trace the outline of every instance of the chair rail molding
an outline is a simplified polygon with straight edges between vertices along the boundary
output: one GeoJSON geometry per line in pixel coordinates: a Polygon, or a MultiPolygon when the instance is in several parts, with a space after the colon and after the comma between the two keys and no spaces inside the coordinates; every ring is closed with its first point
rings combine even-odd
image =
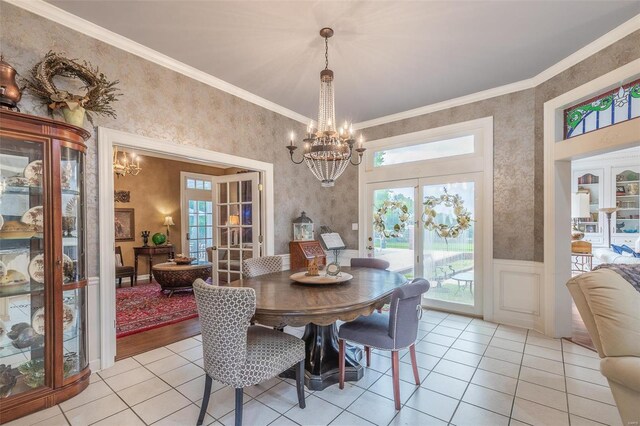
{"type": "MultiPolygon", "coordinates": [[[[180,145],[103,127],[98,127],[98,138],[99,237],[101,248],[99,256],[99,275],[101,284],[99,288],[99,321],[89,323],[90,327],[99,327],[100,354],[101,368],[105,369],[114,364],[116,349],[115,311],[116,307],[115,290],[115,257],[113,253],[115,249],[114,210],[114,202],[113,198],[114,182],[112,163],[113,146],[128,148],[182,161],[189,160],[201,163],[220,164],[259,171],[262,175],[264,184],[264,201],[263,212],[265,219],[263,232],[264,238],[264,255],[272,255],[274,251],[274,168],[273,164],[187,145],[180,145]]],[[[92,333],[98,330],[88,330],[92,333]]]]}
{"type": "Polygon", "coordinates": [[[494,314],[494,321],[505,324],[542,331],[544,327],[541,310],[542,304],[542,290],[544,271],[544,264],[540,262],[515,260],[494,259],[493,263],[494,271],[493,296],[494,314]]]}
{"type": "Polygon", "coordinates": [[[571,161],[640,144],[640,121],[636,119],[623,122],[563,141],[563,113],[564,109],[605,91],[619,86],[621,82],[628,81],[640,75],[640,58],[631,62],[544,103],[544,240],[544,276],[542,290],[542,314],[545,334],[551,337],[567,337],[571,335],[571,298],[565,284],[571,278],[570,255],[570,242],[571,170],[571,161]]]}

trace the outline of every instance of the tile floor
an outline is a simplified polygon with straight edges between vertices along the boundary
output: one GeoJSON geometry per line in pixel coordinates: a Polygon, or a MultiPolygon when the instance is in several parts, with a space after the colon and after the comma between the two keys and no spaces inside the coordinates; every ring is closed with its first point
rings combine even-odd
{"type": "MultiPolygon", "coordinates": [[[[261,425],[464,425],[574,425],[621,424],[607,381],[599,372],[599,361],[595,353],[567,341],[550,339],[532,331],[490,323],[457,315],[426,310],[421,321],[417,347],[422,385],[416,386],[413,382],[409,356],[406,351],[401,354],[401,396],[403,407],[398,413],[394,410],[389,353],[373,352],[371,365],[360,382],[347,384],[342,392],[335,385],[322,391],[307,392],[307,409],[299,410],[293,381],[274,379],[245,390],[244,425],[261,425]]],[[[204,384],[200,336],[197,336],[118,362],[111,368],[92,375],[90,387],[79,395],[57,406],[17,420],[8,425],[194,425],[198,415],[204,384]]],[[[204,424],[231,425],[234,420],[234,394],[231,388],[215,383],[204,424]]],[[[290,329],[291,334],[301,333],[301,329],[290,329]]]]}

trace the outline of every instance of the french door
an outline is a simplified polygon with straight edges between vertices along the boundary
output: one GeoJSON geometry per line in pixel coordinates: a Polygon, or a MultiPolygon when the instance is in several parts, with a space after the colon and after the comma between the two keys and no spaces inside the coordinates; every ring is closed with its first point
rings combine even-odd
{"type": "Polygon", "coordinates": [[[369,254],[389,261],[391,270],[401,273],[408,278],[425,277],[432,286],[423,299],[424,305],[461,313],[482,314],[482,220],[482,173],[467,173],[465,174],[373,183],[367,185],[367,225],[369,254]],[[400,226],[397,232],[388,232],[386,236],[374,226],[377,216],[384,224],[386,230],[393,230],[396,224],[400,226]],[[468,226],[459,226],[459,221],[464,222],[463,211],[468,212],[472,220],[468,226]],[[402,205],[410,216],[404,221],[400,219],[402,205]],[[431,207],[425,213],[425,201],[431,207]],[[383,208],[387,200],[387,209],[383,208]]]}
{"type": "Polygon", "coordinates": [[[182,237],[182,252],[200,261],[207,261],[207,254],[206,249],[213,246],[213,205],[214,197],[213,190],[214,186],[213,182],[214,176],[208,175],[185,172],[181,172],[181,183],[182,187],[181,194],[181,210],[182,224],[188,224],[183,228],[182,237]]]}

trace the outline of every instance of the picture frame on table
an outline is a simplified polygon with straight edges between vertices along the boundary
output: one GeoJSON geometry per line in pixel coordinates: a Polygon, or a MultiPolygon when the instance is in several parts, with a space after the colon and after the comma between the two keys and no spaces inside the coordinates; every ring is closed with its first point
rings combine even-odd
{"type": "Polygon", "coordinates": [[[115,238],[116,241],[134,241],[136,237],[135,228],[135,214],[133,208],[116,208],[114,211],[114,216],[115,238]]]}
{"type": "Polygon", "coordinates": [[[625,195],[626,193],[626,189],[624,185],[616,185],[616,195],[625,195]]]}

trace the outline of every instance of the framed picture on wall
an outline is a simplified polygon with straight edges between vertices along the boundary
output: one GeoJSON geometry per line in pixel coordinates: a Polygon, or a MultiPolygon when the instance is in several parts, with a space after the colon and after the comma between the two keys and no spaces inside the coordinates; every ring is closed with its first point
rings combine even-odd
{"type": "Polygon", "coordinates": [[[135,241],[135,229],[134,208],[116,208],[114,214],[115,238],[116,241],[135,241]]]}

